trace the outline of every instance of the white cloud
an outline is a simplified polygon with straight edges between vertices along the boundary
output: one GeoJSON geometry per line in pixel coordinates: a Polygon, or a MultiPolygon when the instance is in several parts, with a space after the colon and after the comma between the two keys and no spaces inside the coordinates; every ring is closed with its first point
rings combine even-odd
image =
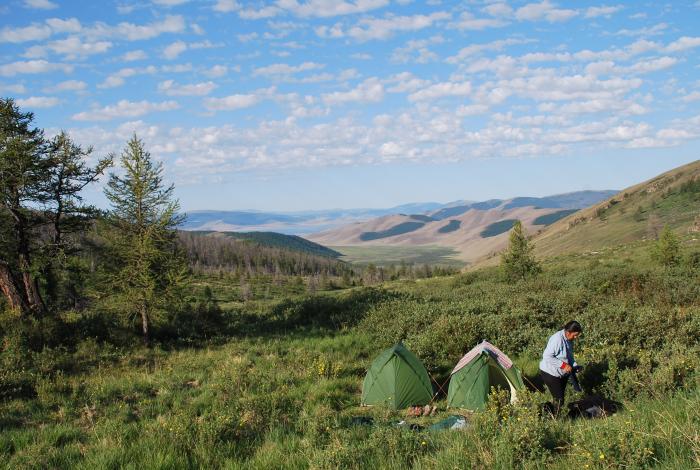
{"type": "Polygon", "coordinates": [[[178,57],[182,53],[188,50],[204,49],[209,48],[217,47],[216,45],[207,40],[204,41],[191,43],[186,43],[182,41],[177,41],[165,47],[163,51],[163,57],[167,59],[172,60],[178,57]]]}
{"type": "Polygon", "coordinates": [[[183,4],[188,2],[190,0],[152,0],[153,3],[157,5],[169,7],[176,6],[183,4]]]}
{"type": "Polygon", "coordinates": [[[46,88],[46,92],[60,92],[71,91],[75,92],[87,90],[88,86],[86,82],[77,80],[67,80],[46,88]]]}
{"type": "Polygon", "coordinates": [[[23,94],[27,93],[26,85],[20,84],[0,84],[0,93],[7,93],[7,92],[15,94],[23,94]]]}
{"type": "Polygon", "coordinates": [[[214,5],[213,10],[220,12],[230,12],[239,10],[241,8],[239,4],[234,0],[217,0],[216,4],[214,5]]]}
{"type": "Polygon", "coordinates": [[[545,20],[549,22],[559,22],[566,21],[578,15],[578,11],[569,9],[560,9],[554,4],[546,0],[539,3],[531,3],[517,9],[514,16],[519,20],[532,21],[545,20]]]}
{"type": "Polygon", "coordinates": [[[159,36],[163,34],[180,33],[185,31],[186,27],[184,19],[181,15],[167,15],[164,19],[141,25],[126,22],[122,22],[114,26],[109,25],[102,23],[96,23],[93,27],[83,29],[85,36],[90,39],[109,38],[131,41],[135,41],[151,39],[159,36]]]}
{"type": "Polygon", "coordinates": [[[275,6],[267,6],[257,10],[253,9],[245,9],[239,11],[239,15],[242,19],[253,20],[263,19],[275,17],[283,11],[275,6]]]}
{"type": "Polygon", "coordinates": [[[689,102],[700,101],[700,91],[695,91],[688,94],[682,98],[684,102],[689,102]]]}
{"type": "Polygon", "coordinates": [[[469,31],[471,30],[478,31],[490,28],[496,28],[506,26],[509,22],[496,18],[478,18],[468,12],[463,12],[460,17],[456,22],[450,23],[451,27],[461,30],[469,31]]]}
{"type": "Polygon", "coordinates": [[[512,8],[508,4],[503,2],[495,3],[486,6],[482,10],[492,16],[501,17],[511,17],[514,12],[512,8]]]}
{"type": "Polygon", "coordinates": [[[508,46],[530,42],[528,40],[509,38],[510,39],[498,40],[488,43],[476,44],[472,44],[463,48],[454,56],[450,57],[446,60],[448,63],[455,64],[463,61],[476,55],[486,51],[500,51],[508,46]]]}
{"type": "Polygon", "coordinates": [[[59,104],[60,100],[54,97],[37,96],[33,96],[28,98],[22,99],[17,99],[16,101],[19,106],[23,108],[48,108],[53,107],[59,104]]]}
{"type": "Polygon", "coordinates": [[[651,27],[647,27],[634,30],[627,29],[623,29],[616,32],[615,35],[626,36],[651,36],[663,34],[668,27],[668,24],[662,22],[651,27]]]}
{"type": "Polygon", "coordinates": [[[210,78],[219,78],[225,76],[228,72],[228,66],[224,65],[217,64],[208,69],[203,72],[203,74],[210,78]]]}
{"type": "Polygon", "coordinates": [[[684,36],[673,42],[669,44],[665,49],[668,52],[678,52],[693,48],[700,47],[700,37],[690,37],[684,36]]]}
{"type": "Polygon", "coordinates": [[[288,11],[299,17],[328,17],[362,13],[384,7],[389,4],[389,0],[357,0],[353,1],[333,0],[309,0],[305,2],[300,2],[296,0],[278,0],[276,5],[280,8],[288,11]]]}
{"type": "Polygon", "coordinates": [[[112,43],[108,41],[84,42],[77,36],[71,36],[65,39],[53,41],[47,44],[47,48],[57,54],[63,55],[70,59],[97,54],[105,53],[112,47],[112,43]]]}
{"type": "Polygon", "coordinates": [[[253,70],[253,76],[286,76],[306,71],[322,69],[325,65],[312,62],[306,62],[295,66],[279,63],[257,68],[253,70]]]}
{"type": "Polygon", "coordinates": [[[67,64],[57,63],[52,63],[45,60],[30,60],[28,61],[18,61],[6,64],[0,65],[0,76],[12,76],[20,74],[37,74],[51,72],[56,72],[71,73],[73,70],[73,66],[67,64]]]}
{"type": "Polygon", "coordinates": [[[254,40],[258,38],[259,34],[256,32],[250,32],[252,33],[243,34],[239,34],[236,36],[239,41],[243,43],[246,43],[254,40]]]}
{"type": "Polygon", "coordinates": [[[220,98],[207,98],[204,103],[206,108],[212,111],[227,111],[247,108],[253,106],[261,101],[261,96],[254,94],[234,94],[220,98]]]}
{"type": "Polygon", "coordinates": [[[481,104],[473,104],[469,105],[462,105],[457,108],[455,114],[460,117],[472,116],[477,115],[485,114],[489,111],[489,107],[485,105],[481,104]]]}
{"type": "Polygon", "coordinates": [[[46,20],[43,24],[35,23],[25,27],[4,27],[0,32],[0,42],[18,43],[43,40],[49,38],[52,34],[69,33],[76,33],[82,30],[82,26],[77,19],[71,18],[66,20],[57,18],[51,18],[46,20]]]}
{"type": "Polygon", "coordinates": [[[125,82],[125,78],[131,77],[137,75],[150,74],[154,74],[159,70],[153,65],[142,68],[135,68],[131,67],[123,68],[108,77],[100,84],[97,87],[102,89],[107,88],[112,88],[122,86],[125,82]]]}
{"type": "Polygon", "coordinates": [[[58,5],[48,0],[24,0],[24,5],[26,8],[46,10],[49,10],[58,8],[58,5]]]}
{"type": "Polygon", "coordinates": [[[350,56],[350,57],[357,60],[370,60],[372,59],[372,55],[365,53],[355,53],[350,56]]]}
{"type": "Polygon", "coordinates": [[[50,37],[53,32],[51,28],[47,25],[35,25],[37,24],[25,27],[17,28],[4,27],[0,32],[0,42],[18,43],[32,41],[42,40],[50,37]]]}
{"type": "Polygon", "coordinates": [[[444,82],[431,85],[425,88],[415,92],[408,96],[408,100],[413,101],[436,100],[444,97],[467,96],[471,94],[472,90],[472,86],[470,82],[453,83],[451,82],[444,82]]]}
{"type": "Polygon", "coordinates": [[[182,52],[186,51],[188,47],[186,43],[182,41],[177,41],[172,43],[164,48],[163,52],[163,56],[167,59],[171,60],[177,58],[182,52]]]}
{"type": "Polygon", "coordinates": [[[316,29],[317,36],[331,38],[338,38],[347,36],[359,41],[379,40],[386,39],[392,36],[397,32],[416,31],[427,28],[440,21],[450,19],[451,15],[446,12],[435,12],[428,15],[398,16],[389,15],[384,18],[363,18],[355,25],[344,31],[338,23],[332,27],[322,26],[316,29]]]}
{"type": "Polygon", "coordinates": [[[383,100],[384,96],[384,89],[383,85],[379,79],[372,77],[362,82],[355,88],[348,91],[341,91],[323,94],[322,99],[326,105],[337,105],[347,103],[379,102],[383,100]]]}
{"type": "Polygon", "coordinates": [[[614,6],[603,6],[589,7],[586,11],[584,17],[587,18],[594,18],[602,16],[609,17],[615,13],[623,9],[623,6],[619,5],[614,6]]]}
{"type": "Polygon", "coordinates": [[[131,118],[140,116],[154,112],[175,110],[179,108],[178,102],[172,101],[168,101],[156,103],[147,101],[133,102],[126,100],[121,100],[114,105],[110,105],[75,114],[72,118],[78,121],[105,121],[120,118],[131,118]]]}
{"type": "Polygon", "coordinates": [[[128,62],[142,60],[149,58],[145,51],[141,50],[134,50],[125,53],[121,56],[121,60],[128,62]]]}
{"type": "Polygon", "coordinates": [[[426,63],[438,60],[438,55],[428,49],[430,45],[443,43],[445,40],[440,34],[427,39],[415,40],[410,40],[402,47],[395,49],[391,57],[391,61],[402,63],[412,62],[419,63],[426,63]]]}
{"type": "Polygon", "coordinates": [[[431,83],[427,80],[421,79],[408,72],[404,72],[388,78],[384,81],[392,86],[387,88],[387,91],[391,93],[406,93],[413,92],[421,88],[424,88],[431,83]]]}
{"type": "Polygon", "coordinates": [[[210,81],[193,84],[180,85],[174,82],[174,80],[166,80],[158,84],[158,91],[170,96],[202,96],[207,95],[217,87],[215,83],[210,81]]]}
{"type": "Polygon", "coordinates": [[[97,85],[97,88],[103,89],[114,88],[119,87],[125,84],[125,80],[122,76],[113,75],[108,77],[101,83],[97,85]]]}

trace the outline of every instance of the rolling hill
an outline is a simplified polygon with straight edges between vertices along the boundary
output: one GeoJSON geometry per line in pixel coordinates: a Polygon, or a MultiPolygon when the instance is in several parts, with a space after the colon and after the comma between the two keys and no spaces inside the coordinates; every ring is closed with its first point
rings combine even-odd
{"type": "Polygon", "coordinates": [[[284,249],[293,252],[300,252],[310,255],[337,258],[341,256],[341,253],[305,239],[298,236],[282,234],[273,232],[223,232],[201,231],[192,231],[192,233],[207,236],[222,237],[240,241],[250,242],[264,247],[284,249]]]}
{"type": "Polygon", "coordinates": [[[497,199],[442,208],[425,214],[414,215],[396,214],[346,225],[339,228],[304,236],[308,239],[343,253],[343,247],[395,247],[399,248],[433,246],[457,250],[459,260],[471,263],[503,248],[507,242],[507,233],[515,220],[521,220],[528,231],[536,232],[566,216],[593,200],[597,202],[612,195],[615,191],[585,191],[541,198],[517,198],[505,200],[497,199]]]}
{"type": "MultiPolygon", "coordinates": [[[[534,252],[537,256],[543,258],[573,253],[584,253],[656,238],[666,224],[681,236],[690,233],[700,233],[700,160],[699,160],[664,173],[646,181],[625,189],[602,201],[561,218],[533,236],[534,252]]],[[[473,267],[477,267],[497,264],[500,258],[492,253],[474,263],[473,267]]]]}
{"type": "Polygon", "coordinates": [[[599,203],[564,218],[554,223],[534,238],[536,253],[542,256],[551,256],[566,253],[581,252],[648,239],[655,239],[665,224],[679,233],[699,230],[698,222],[700,214],[700,159],[670,171],[644,182],[626,189],[599,203]]]}

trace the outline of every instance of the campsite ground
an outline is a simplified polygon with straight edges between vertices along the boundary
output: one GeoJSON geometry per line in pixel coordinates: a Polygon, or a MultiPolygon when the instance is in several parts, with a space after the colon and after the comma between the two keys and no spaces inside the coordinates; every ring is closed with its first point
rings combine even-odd
{"type": "MultiPolygon", "coordinates": [[[[18,387],[0,404],[0,455],[6,468],[545,468],[693,468],[700,465],[700,398],[696,360],[700,335],[700,293],[697,267],[659,268],[649,262],[647,245],[552,260],[538,279],[516,283],[503,282],[497,270],[482,270],[441,279],[387,283],[382,286],[236,303],[224,296],[225,286],[215,279],[215,294],[228,303],[222,314],[226,324],[218,337],[186,344],[163,344],[152,349],[123,349],[88,340],[73,350],[49,349],[35,359],[41,370],[16,371],[18,387]],[[542,420],[538,410],[547,397],[537,393],[527,394],[518,406],[501,405],[495,398],[488,412],[472,415],[468,430],[433,433],[396,428],[391,425],[404,418],[403,412],[358,407],[363,376],[374,355],[401,338],[439,381],[467,349],[486,337],[515,358],[528,377],[536,374],[537,358],[548,335],[572,315],[582,322],[586,332],[578,347],[579,361],[587,366],[581,381],[587,392],[622,402],[623,408],[611,417],[595,420],[542,420]],[[374,425],[353,425],[353,417],[372,416],[374,425]]],[[[425,424],[449,415],[442,400],[438,417],[413,420],[425,424]]]]}

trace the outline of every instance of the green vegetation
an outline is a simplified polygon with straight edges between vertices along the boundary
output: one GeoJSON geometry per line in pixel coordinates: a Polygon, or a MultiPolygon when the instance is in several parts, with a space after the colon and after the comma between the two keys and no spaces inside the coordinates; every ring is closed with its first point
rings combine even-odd
{"type": "Polygon", "coordinates": [[[302,252],[318,256],[323,256],[337,258],[341,256],[341,253],[305,239],[298,236],[288,235],[272,232],[221,232],[223,236],[229,237],[238,240],[247,240],[258,244],[264,246],[302,252]]]}
{"type": "Polygon", "coordinates": [[[461,225],[461,221],[457,220],[450,220],[447,224],[439,228],[438,231],[440,233],[449,233],[455,231],[459,229],[461,225]]]}
{"type": "Polygon", "coordinates": [[[540,235],[535,238],[537,255],[546,257],[569,253],[597,250],[616,245],[628,244],[643,240],[656,239],[665,225],[677,233],[685,233],[694,226],[694,221],[700,210],[700,162],[697,161],[663,174],[649,181],[628,189],[608,200],[591,208],[582,210],[568,218],[551,225],[540,235]]]}
{"type": "MultiPolygon", "coordinates": [[[[37,467],[133,467],[336,468],[589,468],[645,467],[692,468],[700,463],[696,431],[700,416],[697,358],[700,334],[700,301],[695,272],[684,266],[661,268],[650,263],[646,245],[626,251],[567,257],[552,261],[538,279],[504,283],[496,270],[482,270],[449,278],[275,300],[271,302],[251,301],[223,310],[223,326],[215,339],[185,347],[122,348],[87,338],[68,349],[39,350],[30,357],[34,372],[5,372],[0,417],[4,431],[0,437],[0,451],[8,468],[37,467]],[[585,335],[576,348],[580,362],[586,365],[581,381],[587,393],[597,393],[623,404],[620,412],[601,420],[553,420],[538,416],[539,404],[548,398],[537,393],[525,394],[518,406],[505,405],[495,394],[487,411],[471,417],[467,431],[433,433],[392,428],[405,414],[381,408],[359,408],[361,380],[373,357],[401,337],[440,383],[466,349],[486,337],[510,353],[525,373],[526,383],[536,380],[537,358],[549,334],[572,316],[584,323],[585,335]],[[373,417],[373,426],[353,424],[357,416],[373,417]]],[[[429,424],[449,414],[441,398],[439,417],[414,419],[416,423],[429,424]]],[[[17,353],[16,345],[6,343],[2,361],[17,353]]],[[[225,283],[213,289],[215,299],[225,291],[225,283]]]]}
{"type": "Polygon", "coordinates": [[[437,220],[429,216],[420,214],[414,214],[409,216],[411,217],[409,218],[422,222],[431,222],[437,220]]]}
{"type": "Polygon", "coordinates": [[[668,226],[665,226],[656,244],[654,245],[652,253],[652,258],[656,261],[665,266],[677,266],[681,261],[680,242],[677,236],[672,232],[668,226]]]}
{"type": "Polygon", "coordinates": [[[501,265],[506,279],[513,281],[533,276],[538,274],[543,270],[532,254],[533,247],[530,243],[520,221],[516,221],[510,234],[509,239],[509,247],[501,254],[501,265]]]}
{"type": "Polygon", "coordinates": [[[543,225],[545,226],[550,225],[557,221],[562,219],[578,211],[574,209],[572,210],[564,210],[553,212],[553,213],[537,217],[533,222],[534,225],[543,225]]]}
{"type": "Polygon", "coordinates": [[[486,238],[496,236],[511,230],[517,221],[516,219],[506,219],[491,224],[484,229],[480,234],[481,238],[486,238]]]}
{"type": "Polygon", "coordinates": [[[464,262],[457,259],[457,251],[450,248],[435,246],[414,246],[410,247],[392,246],[334,246],[330,248],[343,253],[342,259],[356,265],[366,265],[370,263],[374,263],[381,266],[397,265],[403,262],[409,264],[421,264],[440,265],[460,267],[464,266],[464,262]]]}
{"type": "Polygon", "coordinates": [[[386,230],[377,232],[364,232],[358,237],[363,241],[370,241],[409,233],[422,227],[426,224],[422,222],[405,222],[396,225],[386,230]]]}

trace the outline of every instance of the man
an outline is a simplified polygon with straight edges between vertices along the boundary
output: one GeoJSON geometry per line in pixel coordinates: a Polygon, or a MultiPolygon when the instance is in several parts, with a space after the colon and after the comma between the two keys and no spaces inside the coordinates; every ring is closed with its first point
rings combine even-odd
{"type": "Polygon", "coordinates": [[[567,382],[572,374],[579,371],[581,367],[576,364],[573,353],[573,346],[572,341],[578,338],[583,330],[578,321],[571,321],[564,325],[562,330],[558,331],[551,336],[543,353],[541,361],[539,365],[540,371],[540,376],[552,395],[555,401],[554,406],[554,415],[558,415],[560,410],[564,403],[565,390],[567,382]]]}

